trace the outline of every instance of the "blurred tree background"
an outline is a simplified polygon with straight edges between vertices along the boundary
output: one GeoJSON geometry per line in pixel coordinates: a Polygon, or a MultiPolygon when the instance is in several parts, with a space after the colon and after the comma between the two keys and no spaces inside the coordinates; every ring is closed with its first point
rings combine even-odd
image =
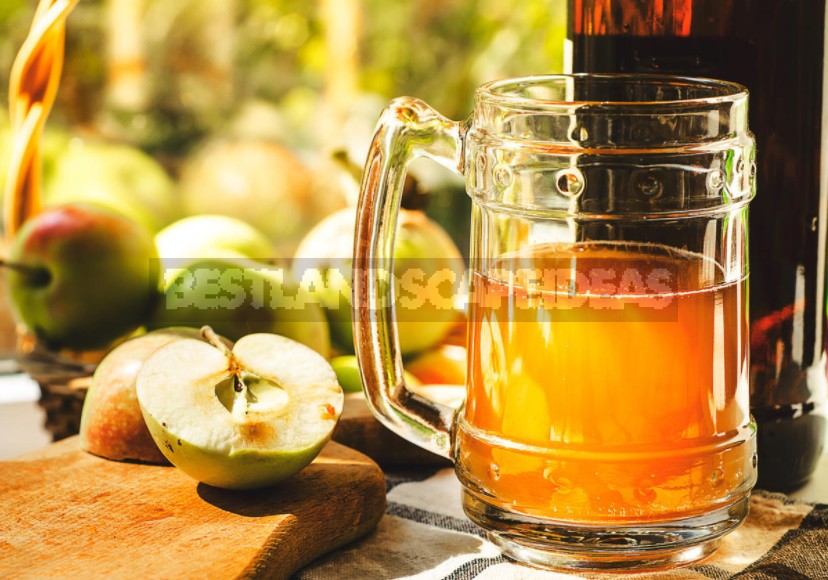
{"type": "MultiPolygon", "coordinates": [[[[474,88],[484,81],[507,76],[561,71],[566,0],[395,0],[178,0],[82,0],[70,17],[67,32],[67,62],[52,122],[111,134],[147,149],[182,152],[210,132],[225,129],[229,121],[242,129],[268,133],[295,148],[310,149],[348,145],[352,128],[364,141],[364,124],[372,125],[380,106],[391,97],[405,94],[423,98],[449,117],[462,118],[469,113],[474,88]]],[[[0,4],[0,71],[0,91],[5,109],[10,65],[31,24],[36,0],[3,0],[0,4]]]]}
{"type": "MultiPolygon", "coordinates": [[[[502,77],[562,72],[567,0],[313,0],[81,0],[68,18],[64,75],[43,143],[44,193],[47,202],[79,198],[130,198],[121,205],[132,206],[138,189],[155,200],[149,211],[159,217],[205,212],[203,205],[187,206],[187,189],[198,189],[196,196],[222,200],[231,216],[242,206],[216,183],[215,171],[234,171],[247,182],[251,200],[277,197],[267,185],[284,179],[271,173],[282,165],[262,143],[283,145],[309,167],[319,184],[308,196],[331,211],[356,198],[356,181],[378,116],[389,99],[403,95],[418,96],[452,119],[462,119],[470,113],[475,86],[502,77]],[[119,156],[120,162],[105,161],[88,146],[85,164],[65,152],[81,141],[108,142],[110,154],[119,156]],[[149,173],[140,151],[150,154],[168,173],[172,181],[163,187],[143,176],[149,173]],[[198,158],[199,152],[222,140],[254,142],[243,160],[240,148],[213,148],[215,158],[198,158]],[[185,180],[188,166],[200,168],[201,177],[185,180]],[[109,171],[95,179],[97,171],[83,168],[109,166],[109,171]],[[113,146],[129,146],[136,151],[112,150],[113,146]]],[[[449,230],[460,248],[467,249],[469,203],[461,178],[428,161],[411,165],[421,190],[429,192],[427,213],[449,230]]],[[[5,167],[10,155],[7,96],[11,65],[31,25],[37,0],[0,0],[0,119],[0,166],[5,167]]],[[[269,220],[278,212],[261,207],[269,220]]],[[[0,193],[5,172],[0,170],[0,193]]]]}

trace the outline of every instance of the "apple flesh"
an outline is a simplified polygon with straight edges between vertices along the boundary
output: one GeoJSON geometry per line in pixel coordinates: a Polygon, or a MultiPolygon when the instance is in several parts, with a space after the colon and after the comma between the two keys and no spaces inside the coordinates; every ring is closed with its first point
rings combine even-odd
{"type": "Polygon", "coordinates": [[[170,462],[198,481],[217,487],[232,489],[248,489],[270,486],[295,474],[311,462],[330,438],[342,410],[343,394],[332,368],[319,354],[299,343],[274,334],[252,334],[239,339],[232,350],[190,339],[179,340],[161,348],[147,360],[137,379],[138,400],[149,431],[161,451],[170,462]]]}
{"type": "Polygon", "coordinates": [[[135,330],[147,320],[160,295],[158,257],[152,237],[148,231],[128,218],[100,207],[79,204],[47,209],[27,221],[15,237],[10,250],[6,276],[9,295],[16,316],[49,348],[91,349],[103,347],[135,330]]]}
{"type": "Polygon", "coordinates": [[[84,401],[80,425],[80,447],[90,453],[113,460],[130,460],[167,465],[167,461],[153,440],[145,423],[138,403],[135,385],[138,374],[148,357],[163,346],[182,338],[200,339],[200,332],[194,328],[171,328],[148,333],[124,342],[108,353],[97,366],[84,401]]]}

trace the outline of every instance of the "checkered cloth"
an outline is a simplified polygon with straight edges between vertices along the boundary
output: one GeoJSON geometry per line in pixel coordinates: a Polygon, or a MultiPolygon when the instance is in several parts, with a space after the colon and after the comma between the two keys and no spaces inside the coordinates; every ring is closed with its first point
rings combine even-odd
{"type": "MultiPolygon", "coordinates": [[[[540,580],[597,577],[590,574],[569,574],[541,571],[514,563],[500,555],[499,551],[463,513],[460,503],[460,486],[451,468],[410,476],[388,475],[388,510],[376,530],[364,538],[310,565],[296,575],[301,580],[340,578],[388,579],[392,578],[508,580],[515,579],[540,580]]],[[[780,494],[754,490],[751,500],[750,515],[742,526],[724,538],[718,550],[711,558],[696,566],[657,574],[631,575],[624,578],[715,579],[828,579],[828,504],[809,504],[793,501],[780,494]]]]}

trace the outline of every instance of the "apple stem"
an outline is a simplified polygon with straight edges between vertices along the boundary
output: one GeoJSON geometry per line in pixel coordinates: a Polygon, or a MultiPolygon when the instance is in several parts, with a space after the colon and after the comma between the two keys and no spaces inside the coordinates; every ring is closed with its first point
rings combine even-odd
{"type": "Polygon", "coordinates": [[[17,272],[25,276],[29,276],[34,284],[39,285],[47,285],[51,279],[51,275],[46,267],[38,266],[32,266],[10,261],[0,258],[0,268],[7,268],[17,272]]]}
{"type": "MultiPolygon", "coordinates": [[[[200,329],[201,335],[207,342],[222,352],[229,360],[229,369],[232,374],[238,376],[242,368],[238,360],[231,350],[223,343],[221,339],[209,325],[205,325],[200,329]]],[[[236,385],[235,390],[240,393],[239,389],[236,385]]]]}

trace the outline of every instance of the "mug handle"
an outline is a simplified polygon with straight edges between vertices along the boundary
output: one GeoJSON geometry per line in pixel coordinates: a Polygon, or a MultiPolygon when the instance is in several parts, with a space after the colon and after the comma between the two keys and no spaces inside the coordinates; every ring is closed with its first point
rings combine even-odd
{"type": "Polygon", "coordinates": [[[450,458],[454,410],[411,392],[405,383],[393,302],[394,296],[393,286],[383,274],[393,272],[393,250],[406,167],[411,160],[421,156],[430,158],[459,174],[463,174],[463,140],[466,124],[448,120],[422,101],[407,96],[392,101],[381,114],[368,154],[360,189],[354,250],[352,304],[354,325],[354,343],[369,407],[380,422],[400,436],[432,452],[450,458]]]}

